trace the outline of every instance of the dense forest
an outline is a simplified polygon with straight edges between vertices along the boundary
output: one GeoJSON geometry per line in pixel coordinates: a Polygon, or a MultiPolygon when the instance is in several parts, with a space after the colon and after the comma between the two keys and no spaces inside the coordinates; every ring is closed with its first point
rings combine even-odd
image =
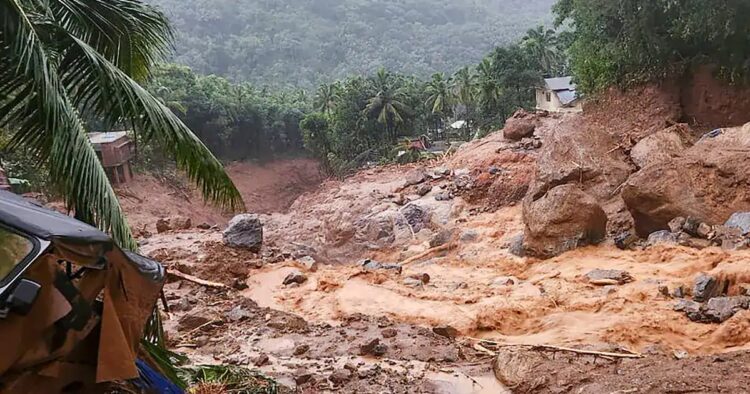
{"type": "Polygon", "coordinates": [[[553,0],[147,0],[163,9],[175,27],[177,37],[175,62],[188,65],[200,73],[221,75],[235,81],[250,81],[260,85],[314,88],[317,84],[354,75],[364,75],[374,72],[381,66],[399,73],[427,77],[435,72],[453,72],[466,65],[477,62],[496,46],[517,42],[527,29],[542,24],[551,24],[553,0]]]}

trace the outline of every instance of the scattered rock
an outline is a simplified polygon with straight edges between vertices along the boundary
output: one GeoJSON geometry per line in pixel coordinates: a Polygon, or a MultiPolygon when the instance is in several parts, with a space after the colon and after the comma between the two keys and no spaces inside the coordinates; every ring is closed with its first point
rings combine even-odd
{"type": "Polygon", "coordinates": [[[741,310],[747,310],[750,306],[750,297],[744,296],[738,296],[734,297],[717,297],[711,298],[701,309],[703,322],[721,323],[732,317],[733,315],[741,310]]]}
{"type": "Polygon", "coordinates": [[[432,329],[433,332],[438,335],[441,336],[448,338],[455,338],[460,335],[460,332],[456,329],[451,326],[437,326],[432,329]]]}
{"type": "Polygon", "coordinates": [[[550,258],[577,247],[600,243],[606,235],[607,217],[604,211],[594,198],[581,190],[574,183],[553,188],[535,201],[532,194],[524,200],[523,217],[525,225],[524,240],[525,251],[527,255],[545,258],[550,258]]]}
{"type": "Polygon", "coordinates": [[[437,167],[432,170],[433,178],[438,179],[439,179],[445,176],[450,176],[451,172],[450,168],[444,167],[437,167]]]}
{"type": "Polygon", "coordinates": [[[415,170],[408,173],[405,178],[404,187],[415,185],[422,183],[427,180],[427,176],[425,172],[421,170],[415,170]]]}
{"type": "Polygon", "coordinates": [[[414,203],[410,203],[399,210],[403,216],[408,224],[415,233],[419,232],[429,224],[430,220],[430,213],[424,208],[414,203]]]}
{"type": "Polygon", "coordinates": [[[428,284],[430,281],[430,275],[426,273],[422,273],[420,274],[412,274],[408,276],[408,278],[416,280],[422,283],[423,284],[428,284]]]}
{"type": "Polygon", "coordinates": [[[519,283],[518,279],[514,277],[510,276],[501,276],[495,279],[494,279],[490,285],[492,287],[500,287],[513,286],[519,283]]]}
{"type": "Polygon", "coordinates": [[[678,244],[682,246],[688,247],[701,250],[712,246],[712,242],[706,239],[692,237],[685,233],[681,233],[678,237],[678,244]]]}
{"type": "Polygon", "coordinates": [[[209,323],[211,319],[203,315],[197,314],[186,314],[179,319],[178,324],[178,329],[181,331],[190,331],[209,323]]]}
{"type": "Polygon", "coordinates": [[[625,231],[619,234],[614,238],[614,242],[616,247],[621,250],[629,250],[638,242],[639,238],[635,235],[630,232],[625,231]]]}
{"type": "Polygon", "coordinates": [[[293,354],[294,356],[298,356],[302,355],[306,353],[310,350],[310,346],[306,344],[303,344],[298,346],[294,349],[293,354]]]}
{"type": "Polygon", "coordinates": [[[420,185],[416,190],[416,194],[422,197],[426,195],[432,191],[432,186],[425,184],[424,185],[420,185]]]}
{"type": "Polygon", "coordinates": [[[658,288],[658,290],[659,294],[665,297],[670,297],[670,292],[668,286],[664,285],[660,285],[658,288]]]}
{"type": "Polygon", "coordinates": [[[253,362],[253,364],[257,367],[261,367],[270,364],[270,360],[268,355],[264,353],[261,353],[258,357],[257,356],[253,362]]]}
{"type": "Polygon", "coordinates": [[[197,226],[198,229],[207,230],[211,229],[213,227],[209,224],[204,222],[198,225],[197,226]]]}
{"type": "Polygon", "coordinates": [[[591,284],[609,285],[613,284],[622,285],[631,282],[635,279],[626,271],[620,270],[612,270],[596,269],[586,274],[587,278],[591,284]]]}
{"type": "Polygon", "coordinates": [[[297,385],[303,385],[311,381],[313,377],[313,375],[309,372],[303,369],[299,369],[294,373],[295,377],[294,380],[297,385]]]}
{"type": "Polygon", "coordinates": [[[705,239],[709,238],[712,232],[712,227],[709,225],[705,223],[700,223],[697,229],[696,230],[696,235],[701,238],[705,239]]]}
{"type": "Polygon", "coordinates": [[[700,228],[701,222],[701,221],[695,218],[691,217],[687,217],[683,226],[683,231],[691,236],[695,237],[699,236],[698,231],[699,226],[700,228]]]}
{"type": "Polygon", "coordinates": [[[403,284],[409,287],[419,288],[423,287],[425,283],[421,280],[417,278],[409,277],[403,279],[403,284]]]}
{"type": "Polygon", "coordinates": [[[253,252],[258,253],[261,249],[263,241],[263,226],[258,215],[252,214],[242,214],[236,216],[229,222],[228,226],[223,233],[223,240],[225,244],[232,247],[248,249],[253,252]]]}
{"type": "Polygon", "coordinates": [[[359,264],[366,270],[387,270],[396,272],[397,274],[401,274],[402,270],[401,266],[397,264],[387,264],[381,263],[377,261],[369,259],[364,259],[359,264]]]}
{"type": "Polygon", "coordinates": [[[156,227],[157,233],[163,233],[171,230],[171,226],[169,220],[164,218],[159,218],[156,223],[156,227]]]}
{"type": "Polygon", "coordinates": [[[750,296],[750,284],[744,283],[742,284],[738,284],[737,286],[739,290],[740,295],[746,296],[750,296]]]}
{"type": "Polygon", "coordinates": [[[688,358],[689,356],[688,352],[684,350],[675,350],[673,353],[673,355],[676,360],[680,360],[688,358]]]}
{"type": "Polygon", "coordinates": [[[307,276],[305,275],[301,272],[297,270],[295,270],[291,272],[284,278],[283,285],[289,285],[294,283],[298,284],[302,284],[308,280],[307,276]]]}
{"type": "Polygon", "coordinates": [[[370,355],[378,357],[383,356],[387,351],[388,347],[380,342],[380,340],[376,338],[368,342],[360,347],[360,355],[370,355]]]}
{"type": "Polygon", "coordinates": [[[447,244],[452,241],[456,233],[456,229],[443,229],[433,236],[429,243],[430,247],[432,248],[440,246],[447,244]]]}
{"type": "Polygon", "coordinates": [[[468,229],[469,230],[465,230],[460,234],[459,241],[467,243],[475,242],[479,239],[479,234],[474,230],[468,229]]]}
{"type": "Polygon", "coordinates": [[[308,328],[308,323],[301,317],[286,313],[274,313],[267,322],[267,326],[282,331],[287,331],[292,332],[303,331],[308,328]]]}
{"type": "Polygon", "coordinates": [[[385,328],[387,329],[383,329],[381,332],[382,337],[388,339],[388,338],[392,338],[397,336],[398,332],[396,329],[392,328],[385,328]]]}
{"type": "Polygon", "coordinates": [[[652,164],[662,162],[678,156],[685,151],[688,147],[692,145],[692,132],[689,126],[685,124],[679,124],[650,135],[640,140],[631,150],[630,154],[631,158],[638,168],[642,168],[652,164]]]}
{"type": "Polygon", "coordinates": [[[524,118],[513,118],[508,119],[503,130],[503,134],[506,139],[514,141],[519,141],[524,138],[532,136],[536,127],[532,119],[524,118]]]}
{"type": "Polygon", "coordinates": [[[665,230],[661,230],[652,233],[648,236],[647,245],[652,246],[663,244],[673,244],[677,243],[678,237],[673,233],[669,231],[665,230]]]}
{"type": "Polygon", "coordinates": [[[179,312],[186,312],[191,310],[192,309],[192,305],[191,304],[187,298],[183,297],[184,298],[180,298],[177,302],[172,305],[170,305],[170,311],[179,312]]]}
{"type": "Polygon", "coordinates": [[[682,286],[678,286],[674,288],[672,292],[672,296],[675,298],[683,298],[686,296],[684,287],[682,286]]]}
{"type": "Polygon", "coordinates": [[[191,228],[192,226],[192,222],[190,218],[178,216],[170,219],[170,224],[172,229],[179,230],[186,230],[191,228]]]}
{"type": "Polygon", "coordinates": [[[328,378],[330,381],[336,385],[341,385],[351,380],[352,376],[352,372],[350,370],[343,368],[345,369],[338,369],[333,372],[328,378]]]}
{"type": "Polygon", "coordinates": [[[740,212],[732,214],[730,218],[726,221],[725,226],[732,228],[737,228],[741,230],[742,235],[746,235],[750,234],[750,212],[740,212]]]}
{"type": "Polygon", "coordinates": [[[518,234],[511,239],[509,243],[509,247],[508,249],[509,253],[518,257],[525,257],[524,234],[518,234]]]}
{"type": "Polygon", "coordinates": [[[490,166],[488,170],[488,173],[492,175],[496,175],[502,172],[502,169],[496,166],[490,166]]]}
{"type": "Polygon", "coordinates": [[[453,200],[454,197],[453,196],[450,192],[444,191],[442,192],[440,192],[435,195],[435,200],[438,201],[448,201],[453,200]]]}
{"type": "Polygon", "coordinates": [[[681,232],[687,220],[683,217],[676,217],[669,222],[668,225],[669,228],[672,233],[677,233],[681,232]]]}
{"type": "Polygon", "coordinates": [[[677,302],[673,307],[674,311],[683,312],[689,314],[693,313],[694,314],[699,313],[701,304],[694,301],[684,299],[677,302]]]}
{"type": "Polygon", "coordinates": [[[298,258],[298,262],[304,266],[307,271],[311,272],[317,272],[319,265],[315,259],[313,257],[309,256],[305,256],[299,259],[298,258]]]}
{"type": "Polygon", "coordinates": [[[235,278],[232,283],[232,288],[233,288],[240,291],[245,290],[249,288],[249,286],[244,279],[239,278],[235,278]]]}
{"type": "Polygon", "coordinates": [[[252,314],[240,306],[234,307],[231,311],[227,313],[226,317],[229,321],[234,322],[238,322],[246,319],[252,316],[252,314]]]}
{"type": "Polygon", "coordinates": [[[702,274],[694,281],[693,294],[693,299],[698,302],[704,302],[709,300],[712,298],[726,293],[726,283],[719,281],[711,275],[702,274]]]}

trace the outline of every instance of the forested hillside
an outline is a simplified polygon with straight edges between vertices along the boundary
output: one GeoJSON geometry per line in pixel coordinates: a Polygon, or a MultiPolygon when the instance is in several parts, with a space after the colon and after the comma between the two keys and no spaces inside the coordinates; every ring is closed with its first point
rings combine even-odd
{"type": "Polygon", "coordinates": [[[553,0],[147,0],[163,8],[170,18],[177,32],[176,55],[174,61],[188,65],[198,72],[222,75],[234,80],[252,81],[259,85],[292,85],[297,87],[312,88],[318,84],[354,74],[370,74],[382,66],[397,72],[425,77],[434,72],[453,72],[465,65],[478,62],[494,47],[517,41],[530,28],[551,22],[553,0]]]}

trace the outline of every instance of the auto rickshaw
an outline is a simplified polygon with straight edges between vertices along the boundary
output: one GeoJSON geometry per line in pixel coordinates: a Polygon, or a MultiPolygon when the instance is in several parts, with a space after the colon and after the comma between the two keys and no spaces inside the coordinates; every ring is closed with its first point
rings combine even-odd
{"type": "Polygon", "coordinates": [[[99,392],[104,383],[133,379],[139,376],[136,361],[145,324],[153,312],[165,279],[164,269],[160,264],[134,253],[121,250],[106,233],[60,213],[47,209],[10,192],[0,190],[0,340],[0,393],[78,393],[99,392]]]}

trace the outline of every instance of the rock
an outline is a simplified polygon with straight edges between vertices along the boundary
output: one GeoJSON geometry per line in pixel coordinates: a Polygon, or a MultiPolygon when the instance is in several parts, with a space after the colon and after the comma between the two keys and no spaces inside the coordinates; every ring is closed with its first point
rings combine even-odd
{"type": "Polygon", "coordinates": [[[463,230],[459,237],[460,242],[469,243],[475,242],[479,239],[479,234],[474,230],[469,229],[467,230],[463,230]]]}
{"type": "Polygon", "coordinates": [[[677,233],[681,232],[687,220],[683,217],[677,217],[668,222],[668,226],[671,232],[673,233],[677,233]]]}
{"type": "Polygon", "coordinates": [[[261,367],[269,364],[270,360],[268,355],[264,353],[261,353],[258,357],[257,356],[253,362],[253,364],[257,367],[261,367]]]}
{"type": "Polygon", "coordinates": [[[283,285],[289,285],[294,283],[298,284],[302,284],[308,280],[307,276],[305,275],[301,272],[297,270],[295,270],[291,272],[284,278],[283,285]]]}
{"type": "Polygon", "coordinates": [[[701,221],[695,218],[691,217],[687,217],[683,226],[683,231],[688,234],[695,237],[698,236],[698,229],[701,225],[701,221]]]}
{"type": "Polygon", "coordinates": [[[452,194],[450,192],[444,191],[436,194],[434,198],[435,198],[436,201],[449,201],[453,199],[454,198],[452,194]]]}
{"type": "Polygon", "coordinates": [[[472,176],[467,174],[467,175],[454,176],[453,184],[457,190],[468,190],[472,189],[474,184],[472,176]]]}
{"type": "Polygon", "coordinates": [[[338,369],[333,372],[328,378],[330,381],[336,385],[341,385],[351,380],[352,376],[352,372],[350,370],[343,368],[345,369],[338,369]]]}
{"type": "Polygon", "coordinates": [[[267,322],[267,326],[281,331],[287,331],[292,332],[303,331],[308,328],[308,323],[301,317],[290,314],[277,312],[270,317],[267,322]]]}
{"type": "Polygon", "coordinates": [[[531,195],[524,200],[523,213],[523,219],[525,224],[524,241],[525,251],[527,255],[545,258],[553,257],[576,247],[600,243],[606,235],[607,217],[604,211],[594,198],[581,191],[576,185],[570,184],[553,188],[535,201],[531,195]]]}
{"type": "Polygon", "coordinates": [[[178,322],[178,329],[181,331],[190,331],[209,323],[211,319],[203,315],[197,314],[188,314],[181,317],[178,322]]]}
{"type": "Polygon", "coordinates": [[[422,183],[427,180],[427,174],[422,170],[415,170],[406,174],[404,185],[404,187],[415,185],[422,183]]]}
{"type": "Polygon", "coordinates": [[[387,351],[388,347],[384,344],[380,343],[380,340],[376,338],[368,342],[360,347],[360,355],[370,355],[378,357],[383,356],[387,351]]]}
{"type": "Polygon", "coordinates": [[[653,134],[642,139],[631,148],[630,157],[639,169],[651,164],[663,162],[678,156],[684,152],[687,148],[693,144],[692,131],[688,125],[684,124],[679,124],[653,134]]]}
{"type": "Polygon", "coordinates": [[[293,354],[294,356],[298,356],[302,355],[306,353],[310,350],[310,346],[306,344],[303,344],[298,346],[294,349],[293,354]]]}
{"type": "Polygon", "coordinates": [[[263,241],[263,227],[258,215],[252,214],[243,214],[235,216],[229,223],[223,234],[223,240],[226,245],[233,247],[247,249],[256,253],[260,252],[263,241]]]}
{"type": "Polygon", "coordinates": [[[496,166],[490,166],[488,170],[488,173],[492,175],[496,175],[500,173],[502,173],[502,169],[496,166]]]}
{"type": "Polygon", "coordinates": [[[649,246],[653,246],[661,244],[673,244],[677,243],[677,235],[665,230],[662,230],[651,233],[648,237],[647,243],[649,246]]]}
{"type": "Polygon", "coordinates": [[[317,272],[319,265],[315,259],[313,257],[309,256],[305,256],[299,259],[298,258],[298,262],[304,266],[307,271],[311,272],[317,272]]]}
{"type": "Polygon", "coordinates": [[[299,369],[295,371],[294,376],[295,374],[294,380],[295,382],[298,386],[303,385],[311,381],[313,377],[313,375],[309,372],[303,369],[299,369]]]}
{"type": "Polygon", "coordinates": [[[447,176],[451,174],[451,172],[450,168],[444,167],[437,167],[433,169],[432,170],[433,178],[439,179],[445,176],[447,176]]]}
{"type": "Polygon", "coordinates": [[[700,223],[697,229],[696,230],[696,235],[701,238],[705,239],[709,238],[713,230],[711,226],[705,223],[700,223]]]}
{"type": "Polygon", "coordinates": [[[742,235],[746,235],[750,234],[750,212],[739,212],[731,215],[724,225],[731,228],[737,228],[741,230],[742,235]]]}
{"type": "Polygon", "coordinates": [[[190,218],[178,216],[170,219],[170,222],[172,229],[179,230],[186,230],[191,228],[192,226],[192,222],[190,218]]]}
{"type": "Polygon", "coordinates": [[[747,154],[747,150],[750,146],[747,131],[736,127],[718,137],[698,142],[679,156],[668,160],[647,165],[629,178],[622,188],[621,195],[634,220],[635,228],[641,237],[656,231],[668,229],[668,222],[677,217],[691,217],[698,221],[712,225],[724,223],[737,211],[750,211],[750,188],[736,186],[750,184],[750,158],[747,154]]]}
{"type": "Polygon", "coordinates": [[[750,297],[744,296],[738,296],[734,297],[719,297],[711,298],[701,309],[704,322],[722,323],[732,317],[733,315],[741,310],[747,310],[750,306],[750,297]]]}
{"type": "Polygon", "coordinates": [[[170,306],[170,311],[179,312],[186,312],[192,309],[192,306],[188,299],[183,297],[179,299],[176,303],[170,306]]]}
{"type": "Polygon", "coordinates": [[[518,234],[512,238],[509,243],[508,252],[518,257],[525,257],[524,234],[518,234]]]}
{"type": "Polygon", "coordinates": [[[432,186],[428,185],[424,184],[426,185],[420,185],[416,190],[416,194],[422,197],[426,195],[432,191],[432,186]]]}
{"type": "Polygon", "coordinates": [[[365,367],[359,369],[357,373],[359,379],[366,379],[375,376],[379,370],[379,367],[376,365],[372,366],[363,366],[365,367]]]}
{"type": "Polygon", "coordinates": [[[630,232],[626,231],[619,234],[614,238],[614,242],[616,247],[621,250],[629,250],[638,242],[639,238],[630,232]]]}
{"type": "Polygon", "coordinates": [[[198,229],[207,230],[209,230],[213,227],[209,224],[204,222],[198,225],[197,226],[198,229]]]}
{"type": "Polygon", "coordinates": [[[392,200],[394,204],[401,206],[405,205],[408,201],[404,195],[400,193],[396,193],[393,198],[393,200],[392,200]]]}
{"type": "Polygon", "coordinates": [[[678,286],[674,288],[672,292],[672,296],[676,298],[684,298],[686,294],[685,295],[685,290],[683,286],[678,286]]]}
{"type": "Polygon", "coordinates": [[[238,322],[246,319],[252,316],[252,314],[240,306],[234,307],[231,311],[227,313],[226,317],[228,321],[234,322],[238,322]]]}
{"type": "Polygon", "coordinates": [[[678,237],[678,244],[682,246],[688,247],[701,250],[712,246],[712,242],[706,239],[691,237],[685,233],[681,233],[685,236],[678,237]]]}
{"type": "Polygon", "coordinates": [[[684,350],[675,350],[673,353],[673,357],[677,360],[682,360],[688,358],[689,356],[688,352],[684,350]]]}
{"type": "Polygon", "coordinates": [[[737,285],[740,295],[746,296],[750,296],[750,284],[744,283],[740,284],[737,285]]]}
{"type": "Polygon", "coordinates": [[[586,274],[586,276],[590,283],[603,283],[606,281],[611,281],[611,284],[617,284],[621,285],[634,281],[633,277],[626,271],[620,270],[614,270],[596,269],[586,274]]]}
{"type": "Polygon", "coordinates": [[[511,117],[513,118],[508,119],[503,130],[503,134],[506,139],[514,141],[519,141],[524,138],[532,136],[535,130],[536,126],[532,119],[525,118],[521,119],[511,117]]]}
{"type": "Polygon", "coordinates": [[[704,302],[709,300],[712,298],[726,293],[726,283],[723,281],[719,281],[711,275],[701,274],[695,281],[693,289],[693,299],[698,302],[704,302]]]}
{"type": "Polygon", "coordinates": [[[511,276],[502,276],[495,278],[490,285],[492,287],[500,287],[513,286],[520,282],[517,278],[511,276]]]}
{"type": "Polygon", "coordinates": [[[167,219],[162,218],[158,219],[156,223],[156,227],[157,233],[163,233],[171,230],[171,226],[169,220],[167,219]]]}
{"type": "Polygon", "coordinates": [[[384,264],[374,260],[368,259],[360,261],[359,265],[366,270],[385,270],[392,271],[398,274],[401,274],[402,270],[401,266],[397,264],[384,264]]]}
{"type": "Polygon", "coordinates": [[[398,332],[396,329],[392,328],[385,328],[387,329],[383,329],[381,332],[382,337],[388,339],[388,338],[392,338],[397,336],[398,332]]]}
{"type": "Polygon", "coordinates": [[[403,216],[408,224],[415,233],[419,232],[424,228],[428,226],[430,222],[430,213],[424,208],[420,206],[413,203],[411,203],[401,208],[400,212],[403,216]]]}
{"type": "Polygon", "coordinates": [[[668,286],[664,285],[660,285],[658,288],[658,293],[663,296],[666,297],[670,297],[670,292],[668,286]]]}
{"type": "Polygon", "coordinates": [[[245,290],[249,288],[249,286],[244,279],[236,278],[232,281],[232,288],[233,288],[240,291],[245,290]]]}
{"type": "Polygon", "coordinates": [[[408,276],[408,278],[416,280],[422,283],[423,284],[428,284],[430,281],[430,275],[426,273],[422,273],[420,274],[412,274],[408,276]]]}
{"type": "Polygon", "coordinates": [[[694,301],[684,299],[677,302],[673,307],[674,311],[690,313],[699,313],[701,305],[694,301]]]}
{"type": "Polygon", "coordinates": [[[447,244],[452,241],[456,233],[456,229],[443,229],[433,236],[429,243],[430,247],[432,248],[440,246],[447,244]]]}
{"type": "Polygon", "coordinates": [[[442,336],[448,338],[455,338],[460,335],[460,332],[456,329],[451,326],[437,326],[432,329],[433,333],[437,335],[442,336]]]}
{"type": "Polygon", "coordinates": [[[422,282],[422,280],[410,277],[408,277],[403,280],[403,284],[409,287],[420,288],[424,286],[424,282],[422,282]]]}

